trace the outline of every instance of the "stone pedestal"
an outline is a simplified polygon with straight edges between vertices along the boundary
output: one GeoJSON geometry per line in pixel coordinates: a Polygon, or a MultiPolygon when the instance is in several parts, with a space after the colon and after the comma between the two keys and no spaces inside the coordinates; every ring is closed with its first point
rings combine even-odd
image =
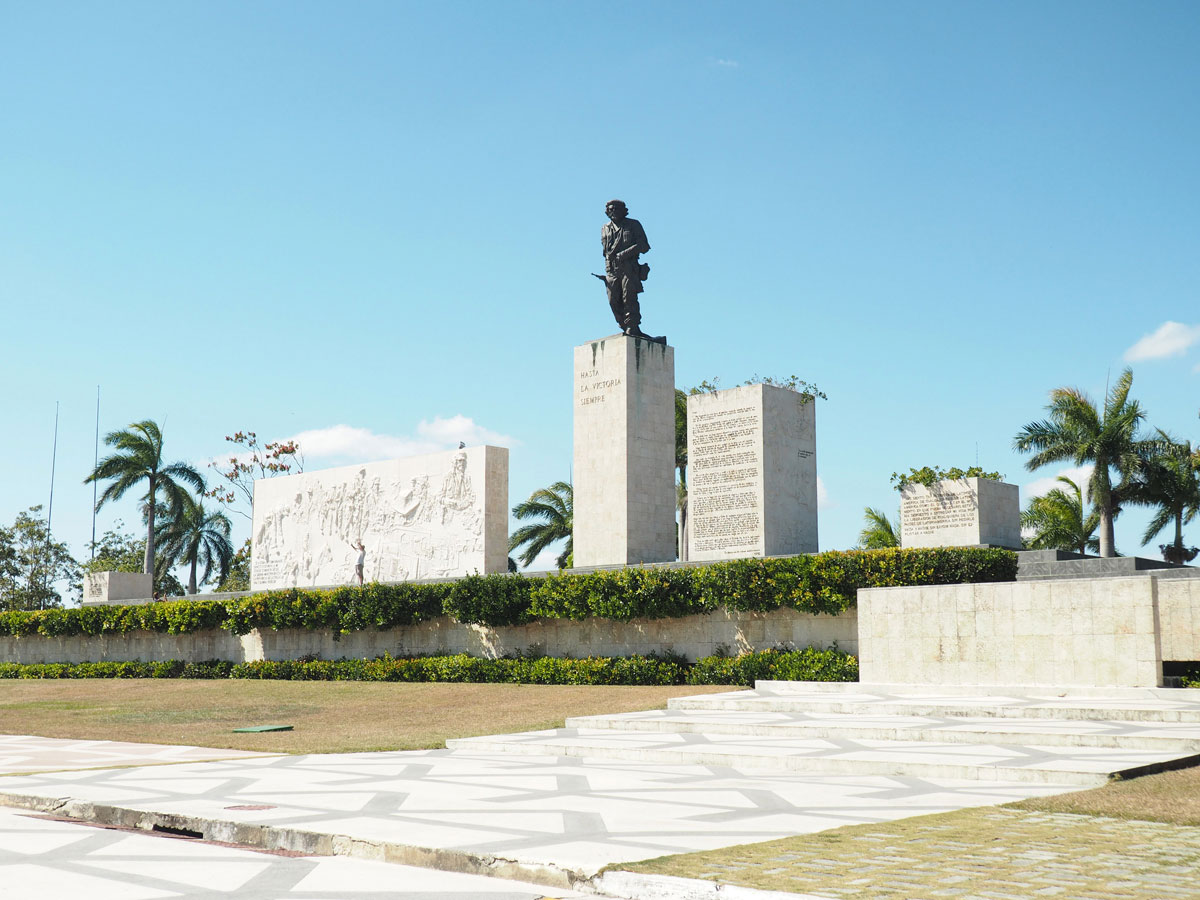
{"type": "Polygon", "coordinates": [[[817,552],[818,544],[814,400],[794,391],[762,383],[688,397],[688,543],[690,560],[710,560],[817,552]]]}
{"type": "Polygon", "coordinates": [[[674,561],[676,555],[674,451],[674,349],[663,344],[618,334],[574,348],[574,525],[573,546],[575,567],[674,561]]]}
{"type": "Polygon", "coordinates": [[[931,488],[918,484],[907,484],[901,492],[901,543],[903,547],[965,546],[987,544],[1021,550],[1019,492],[1017,485],[972,477],[963,479],[938,481],[931,488]]]}
{"type": "Polygon", "coordinates": [[[82,604],[87,605],[107,605],[149,603],[153,601],[153,577],[149,574],[108,571],[102,572],[85,573],[83,581],[83,593],[82,604]]]}

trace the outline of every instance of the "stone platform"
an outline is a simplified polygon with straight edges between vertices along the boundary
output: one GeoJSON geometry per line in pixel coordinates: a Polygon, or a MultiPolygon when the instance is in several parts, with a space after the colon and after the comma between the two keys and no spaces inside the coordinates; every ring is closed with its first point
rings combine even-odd
{"type": "Polygon", "coordinates": [[[564,730],[454,741],[448,750],[250,758],[127,769],[52,772],[0,778],[0,804],[141,829],[168,828],[255,847],[368,858],[531,880],[564,887],[591,884],[604,866],[668,854],[721,847],[1045,795],[1101,782],[1116,773],[1131,774],[1193,762],[1200,753],[1200,692],[1161,689],[1055,690],[936,690],[901,686],[761,682],[755,690],[677,699],[664,711],[572,720],[564,730]]]}
{"type": "Polygon", "coordinates": [[[1098,785],[1115,776],[1131,777],[1151,771],[1200,763],[1200,695],[1178,690],[1116,690],[1106,693],[1041,693],[1019,688],[949,695],[911,686],[877,686],[760,682],[756,690],[673,699],[666,710],[574,718],[562,729],[449,741],[451,748],[527,756],[562,756],[663,764],[732,766],[833,775],[862,774],[965,779],[1035,784],[1098,785]]]}

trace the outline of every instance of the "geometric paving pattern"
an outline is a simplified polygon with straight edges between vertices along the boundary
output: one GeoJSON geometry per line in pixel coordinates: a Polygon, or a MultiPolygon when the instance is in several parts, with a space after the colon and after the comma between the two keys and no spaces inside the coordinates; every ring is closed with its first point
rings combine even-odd
{"type": "Polygon", "coordinates": [[[246,751],[96,740],[52,739],[19,735],[0,735],[0,773],[7,774],[48,771],[59,769],[76,769],[186,762],[231,758],[249,758],[269,755],[246,751]]]}
{"type": "MultiPolygon", "coordinates": [[[[0,779],[0,802],[15,805],[10,795],[41,797],[49,809],[61,798],[182,817],[179,821],[255,824],[308,833],[343,835],[382,846],[451,850],[474,859],[495,857],[515,861],[530,873],[539,868],[589,877],[606,864],[756,841],[853,824],[881,821],[1062,792],[1062,786],[887,776],[825,776],[720,767],[633,763],[574,758],[502,756],[438,750],[278,757],[142,768],[47,773],[0,779]]],[[[208,837],[220,834],[198,823],[194,829],[208,837]]]]}
{"type": "Polygon", "coordinates": [[[1063,692],[1013,689],[945,690],[872,685],[810,685],[767,682],[758,689],[675,699],[668,710],[571,720],[566,729],[456,741],[446,750],[273,757],[189,748],[103,746],[108,742],[44,742],[31,738],[0,738],[0,771],[36,767],[37,773],[0,777],[0,803],[96,820],[182,828],[208,838],[488,872],[559,885],[590,877],[606,865],[980,806],[1054,793],[1122,771],[1200,754],[1200,692],[1149,689],[1063,692]],[[160,764],[193,755],[213,761],[108,769],[124,754],[160,764]]]}
{"type": "Polygon", "coordinates": [[[944,696],[925,688],[902,693],[859,685],[805,685],[790,683],[760,683],[760,689],[673,699],[666,710],[571,718],[564,729],[453,740],[447,746],[480,752],[583,757],[644,762],[762,767],[815,774],[885,774],[1081,785],[1101,784],[1111,776],[1200,755],[1200,692],[1163,690],[1114,692],[1117,696],[1037,695],[944,696]]]}
{"type": "MultiPolygon", "coordinates": [[[[85,900],[198,900],[202,898],[226,897],[241,900],[429,900],[537,900],[547,896],[547,888],[480,876],[445,872],[342,857],[300,857],[261,853],[199,841],[155,836],[123,830],[97,828],[0,808],[0,896],[7,900],[54,900],[75,897],[85,900]]],[[[553,891],[554,898],[582,896],[553,891]]]]}

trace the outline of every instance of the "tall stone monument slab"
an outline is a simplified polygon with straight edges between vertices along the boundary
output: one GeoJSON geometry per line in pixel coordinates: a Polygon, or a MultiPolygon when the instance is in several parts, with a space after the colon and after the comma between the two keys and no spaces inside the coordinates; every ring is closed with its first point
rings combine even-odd
{"type": "Polygon", "coordinates": [[[640,337],[618,334],[581,345],[574,349],[574,563],[576,567],[629,564],[675,560],[676,551],[674,464],[674,348],[640,337]]]}
{"type": "Polygon", "coordinates": [[[394,582],[507,571],[508,481],[508,449],[490,446],[480,446],[453,451],[323,470],[255,481],[251,588],[257,590],[302,586],[347,584],[354,581],[359,541],[365,546],[364,580],[394,582]]]}
{"type": "Polygon", "coordinates": [[[816,552],[818,548],[817,485],[815,442],[815,403],[812,398],[791,390],[762,383],[688,396],[688,543],[690,560],[710,560],[816,552]]]}
{"type": "Polygon", "coordinates": [[[903,547],[969,546],[987,544],[1016,549],[1021,549],[1019,491],[1016,485],[976,477],[938,481],[931,486],[909,483],[901,491],[901,543],[903,547]]]}

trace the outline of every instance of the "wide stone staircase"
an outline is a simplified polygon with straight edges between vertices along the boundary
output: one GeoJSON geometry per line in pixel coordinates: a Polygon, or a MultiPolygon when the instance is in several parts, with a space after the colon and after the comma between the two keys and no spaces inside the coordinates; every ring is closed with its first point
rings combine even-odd
{"type": "Polygon", "coordinates": [[[1113,776],[1127,777],[1200,763],[1200,690],[1153,688],[960,688],[760,681],[754,689],[673,699],[665,710],[571,718],[561,729],[453,740],[447,746],[482,753],[584,758],[770,770],[827,775],[881,775],[1080,786],[1101,784],[1113,776]]]}

